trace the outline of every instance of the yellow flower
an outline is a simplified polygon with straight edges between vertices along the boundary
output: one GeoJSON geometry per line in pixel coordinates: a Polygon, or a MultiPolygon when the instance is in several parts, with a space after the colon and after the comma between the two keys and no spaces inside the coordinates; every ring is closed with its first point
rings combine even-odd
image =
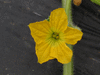
{"type": "Polygon", "coordinates": [[[57,61],[63,64],[66,64],[70,62],[73,54],[72,50],[66,45],[66,43],[69,44],[73,45],[77,43],[77,41],[81,40],[83,34],[82,32],[78,30],[67,26],[68,24],[67,16],[64,9],[63,8],[60,8],[56,9],[52,11],[50,16],[50,20],[49,22],[46,20],[38,22],[32,23],[29,24],[30,32],[31,30],[31,35],[34,39],[35,43],[36,41],[35,51],[36,49],[36,54],[38,58],[38,62],[41,64],[48,61],[49,60],[57,58],[55,59],[59,60],[57,61]]]}

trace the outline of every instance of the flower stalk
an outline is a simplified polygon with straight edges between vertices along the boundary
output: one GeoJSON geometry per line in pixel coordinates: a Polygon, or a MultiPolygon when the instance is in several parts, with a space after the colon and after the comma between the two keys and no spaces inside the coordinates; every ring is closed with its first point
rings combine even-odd
{"type": "MultiPolygon", "coordinates": [[[[68,26],[71,27],[75,28],[74,24],[73,26],[72,18],[71,5],[71,1],[73,0],[62,0],[62,7],[65,8],[65,11],[68,17],[68,26]]],[[[63,64],[63,75],[73,75],[73,57],[71,61],[72,62],[70,62],[67,64],[63,64]]],[[[72,50],[73,50],[73,46],[68,44],[67,46],[72,50]]]]}
{"type": "MultiPolygon", "coordinates": [[[[70,62],[67,64],[63,64],[63,75],[73,75],[73,57],[71,61],[72,62],[70,62]]],[[[73,46],[68,44],[67,46],[72,50],[73,50],[73,46]]]]}
{"type": "Polygon", "coordinates": [[[73,0],[62,0],[62,6],[65,10],[66,13],[68,17],[68,25],[69,27],[73,27],[74,26],[72,20],[72,16],[71,5],[71,1],[73,0]]]}

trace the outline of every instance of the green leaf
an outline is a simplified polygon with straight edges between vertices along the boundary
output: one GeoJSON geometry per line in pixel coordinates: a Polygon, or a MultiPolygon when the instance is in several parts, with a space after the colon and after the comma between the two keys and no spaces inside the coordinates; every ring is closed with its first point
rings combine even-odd
{"type": "Polygon", "coordinates": [[[92,2],[98,5],[100,5],[100,0],[91,0],[92,2]]]}

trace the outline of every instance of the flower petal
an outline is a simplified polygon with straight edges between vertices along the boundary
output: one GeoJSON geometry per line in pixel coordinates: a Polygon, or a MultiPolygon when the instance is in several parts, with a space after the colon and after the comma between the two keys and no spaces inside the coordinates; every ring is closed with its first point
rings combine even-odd
{"type": "Polygon", "coordinates": [[[65,9],[61,8],[59,8],[54,10],[53,10],[50,15],[50,21],[51,27],[53,27],[57,29],[58,30],[62,31],[62,33],[65,29],[66,30],[68,22],[67,16],[65,12],[65,9]]]}
{"type": "Polygon", "coordinates": [[[58,61],[59,62],[63,64],[66,64],[70,62],[73,54],[72,50],[67,46],[65,45],[67,44],[63,43],[61,45],[60,43],[58,47],[53,47],[55,48],[51,49],[51,53],[50,51],[51,54],[49,55],[57,59],[58,61]]]}
{"type": "Polygon", "coordinates": [[[48,60],[55,59],[52,57],[50,57],[50,53],[51,47],[48,43],[44,42],[43,42],[39,44],[36,44],[35,50],[36,48],[36,54],[38,58],[38,62],[41,64],[48,61],[48,60]]]}
{"type": "Polygon", "coordinates": [[[64,37],[67,44],[71,44],[74,45],[78,42],[76,41],[80,41],[82,39],[83,33],[77,29],[71,28],[72,27],[67,27],[67,28],[64,33],[65,37],[64,37]]]}
{"type": "Polygon", "coordinates": [[[50,28],[49,23],[47,20],[42,21],[33,23],[31,23],[29,24],[30,32],[31,30],[31,35],[34,39],[36,43],[40,43],[45,40],[47,34],[50,28]],[[41,37],[41,38],[40,39],[40,37],[41,37]]]}

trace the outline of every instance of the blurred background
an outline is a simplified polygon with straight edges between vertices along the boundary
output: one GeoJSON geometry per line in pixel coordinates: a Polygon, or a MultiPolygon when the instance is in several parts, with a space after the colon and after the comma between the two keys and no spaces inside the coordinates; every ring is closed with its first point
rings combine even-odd
{"type": "MultiPolygon", "coordinates": [[[[50,14],[51,11],[57,8],[61,7],[61,0],[0,0],[0,75],[62,75],[63,70],[62,66],[64,66],[56,61],[58,60],[51,60],[45,63],[41,64],[37,63],[37,58],[35,52],[35,43],[33,39],[30,34],[30,31],[27,25],[30,23],[43,20],[47,18],[50,14]]],[[[74,75],[100,75],[100,6],[97,5],[93,3],[89,0],[83,0],[81,5],[79,6],[75,6],[72,2],[72,16],[74,24],[80,27],[82,30],[84,34],[82,40],[77,43],[74,47],[74,57],[73,55],[74,61],[74,75]]]]}

